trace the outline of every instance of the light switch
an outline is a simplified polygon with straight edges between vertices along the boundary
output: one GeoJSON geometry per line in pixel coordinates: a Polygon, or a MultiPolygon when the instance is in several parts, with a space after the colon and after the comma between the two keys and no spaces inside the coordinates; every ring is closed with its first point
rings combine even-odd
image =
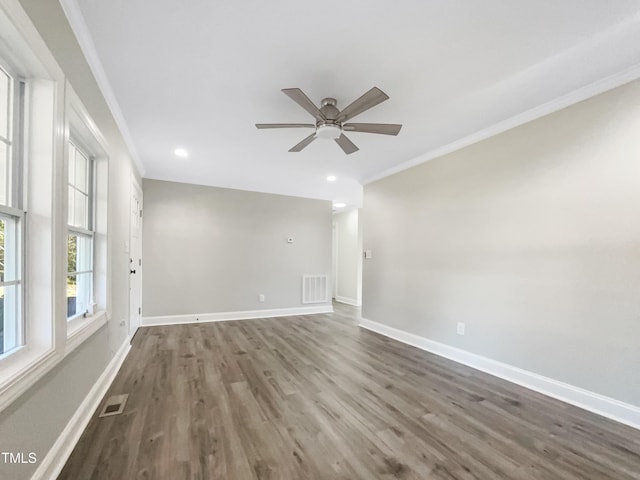
{"type": "Polygon", "coordinates": [[[364,253],[364,258],[367,259],[371,259],[372,257],[372,250],[365,250],[364,253]]]}

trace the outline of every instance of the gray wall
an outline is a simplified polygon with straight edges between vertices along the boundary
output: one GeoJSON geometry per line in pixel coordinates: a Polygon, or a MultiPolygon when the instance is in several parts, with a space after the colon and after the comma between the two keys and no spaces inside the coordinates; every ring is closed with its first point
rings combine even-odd
{"type": "Polygon", "coordinates": [[[143,284],[143,313],[145,317],[154,316],[256,310],[301,306],[301,274],[331,274],[331,203],[325,201],[145,179],[143,183],[144,197],[143,240],[144,263],[143,284]],[[265,303],[258,302],[258,294],[265,294],[265,303]],[[288,244],[287,237],[294,237],[294,243],[288,244]]]}
{"type": "Polygon", "coordinates": [[[103,328],[73,352],[15,402],[0,413],[0,452],[24,452],[27,456],[31,451],[36,454],[37,464],[12,464],[0,462],[0,480],[18,480],[29,479],[58,437],[104,369],[110,358],[105,346],[107,342],[106,328],[103,328]]]}
{"type": "Polygon", "coordinates": [[[373,250],[373,258],[364,262],[363,317],[639,406],[640,402],[640,222],[640,84],[639,80],[459,151],[365,186],[364,195],[364,248],[373,250]],[[456,322],[466,322],[466,336],[456,336],[456,322]]]}
{"type": "Polygon", "coordinates": [[[58,436],[127,336],[126,326],[119,326],[120,321],[128,319],[128,252],[122,247],[128,240],[129,218],[129,187],[132,175],[139,177],[128,150],[58,2],[37,0],[19,0],[108,143],[109,167],[109,194],[108,217],[109,239],[108,268],[109,272],[111,321],[58,365],[12,405],[0,413],[0,436],[3,452],[36,451],[39,464],[15,466],[0,464],[0,478],[18,480],[29,479],[58,436]]]}

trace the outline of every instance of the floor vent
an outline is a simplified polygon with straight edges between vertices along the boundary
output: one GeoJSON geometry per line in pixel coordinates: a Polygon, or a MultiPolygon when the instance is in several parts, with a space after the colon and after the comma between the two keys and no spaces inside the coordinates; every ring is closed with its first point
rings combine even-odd
{"type": "Polygon", "coordinates": [[[329,301],[328,275],[303,275],[302,280],[302,304],[321,303],[325,303],[329,301]]]}
{"type": "Polygon", "coordinates": [[[121,395],[117,395],[109,397],[99,415],[99,417],[104,417],[121,414],[125,407],[128,398],[128,394],[121,395]]]}

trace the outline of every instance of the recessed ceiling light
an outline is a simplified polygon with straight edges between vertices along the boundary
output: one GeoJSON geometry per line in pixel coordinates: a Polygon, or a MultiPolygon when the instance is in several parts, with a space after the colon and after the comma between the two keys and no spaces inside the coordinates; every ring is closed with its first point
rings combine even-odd
{"type": "Polygon", "coordinates": [[[326,179],[327,181],[332,182],[336,181],[337,177],[334,175],[329,175],[326,179]]]}
{"type": "Polygon", "coordinates": [[[184,158],[188,157],[188,151],[182,148],[177,148],[174,150],[174,154],[179,157],[184,158]]]}
{"type": "Polygon", "coordinates": [[[337,202],[333,204],[334,209],[335,208],[344,208],[346,205],[346,203],[341,202],[337,202]]]}

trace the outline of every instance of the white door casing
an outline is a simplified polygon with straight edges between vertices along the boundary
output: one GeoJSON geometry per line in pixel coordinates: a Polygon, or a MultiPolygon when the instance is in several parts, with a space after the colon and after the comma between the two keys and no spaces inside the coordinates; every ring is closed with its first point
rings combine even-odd
{"type": "Polygon", "coordinates": [[[129,266],[130,270],[129,283],[130,296],[129,301],[129,335],[132,339],[141,322],[142,292],[142,241],[142,190],[135,178],[132,178],[131,184],[130,211],[129,266]]]}
{"type": "Polygon", "coordinates": [[[339,269],[338,260],[338,225],[334,220],[332,231],[332,268],[333,292],[332,297],[335,299],[338,295],[338,274],[339,276],[338,267],[339,269]]]}

